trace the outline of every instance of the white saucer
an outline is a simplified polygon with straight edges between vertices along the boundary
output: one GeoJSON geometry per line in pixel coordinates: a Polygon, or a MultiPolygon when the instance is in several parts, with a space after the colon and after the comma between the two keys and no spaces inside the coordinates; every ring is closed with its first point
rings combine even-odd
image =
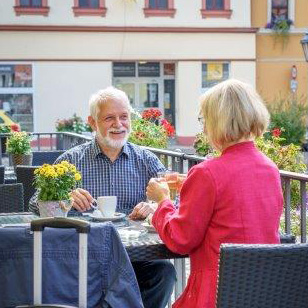
{"type": "Polygon", "coordinates": [[[146,222],[145,222],[141,224],[144,228],[146,228],[148,232],[157,232],[154,226],[149,224],[146,222]]]}
{"type": "Polygon", "coordinates": [[[104,222],[109,221],[115,221],[120,220],[126,217],[126,214],[117,212],[112,216],[104,216],[98,217],[100,216],[93,215],[93,213],[89,213],[85,214],[85,215],[90,217],[96,221],[104,222]]]}

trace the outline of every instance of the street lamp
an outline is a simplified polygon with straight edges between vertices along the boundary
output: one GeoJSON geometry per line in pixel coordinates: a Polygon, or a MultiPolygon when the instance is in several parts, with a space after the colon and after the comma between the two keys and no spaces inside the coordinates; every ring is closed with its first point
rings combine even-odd
{"type": "Polygon", "coordinates": [[[301,42],[305,57],[307,63],[308,61],[308,32],[306,32],[303,38],[300,42],[301,42]]]}

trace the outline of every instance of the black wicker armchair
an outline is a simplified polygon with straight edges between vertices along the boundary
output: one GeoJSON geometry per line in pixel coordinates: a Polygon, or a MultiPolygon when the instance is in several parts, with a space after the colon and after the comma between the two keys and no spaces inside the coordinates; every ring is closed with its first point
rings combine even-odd
{"type": "Polygon", "coordinates": [[[0,213],[23,212],[24,210],[23,189],[23,185],[19,183],[15,184],[0,184],[0,213]]]}
{"type": "Polygon", "coordinates": [[[16,173],[17,183],[21,183],[23,184],[24,194],[24,210],[28,212],[28,207],[30,199],[34,193],[35,191],[34,182],[33,184],[34,178],[34,170],[38,167],[36,166],[31,166],[17,165],[16,168],[16,173]]]}
{"type": "Polygon", "coordinates": [[[53,164],[58,157],[66,151],[58,150],[56,151],[34,151],[32,152],[33,156],[32,165],[35,166],[40,166],[44,164],[53,164]]]}
{"type": "Polygon", "coordinates": [[[226,244],[221,246],[220,255],[219,276],[217,294],[217,308],[291,308],[308,308],[308,244],[245,245],[226,244]]]}
{"type": "Polygon", "coordinates": [[[5,169],[4,165],[0,165],[0,184],[4,184],[4,175],[5,169]]]}

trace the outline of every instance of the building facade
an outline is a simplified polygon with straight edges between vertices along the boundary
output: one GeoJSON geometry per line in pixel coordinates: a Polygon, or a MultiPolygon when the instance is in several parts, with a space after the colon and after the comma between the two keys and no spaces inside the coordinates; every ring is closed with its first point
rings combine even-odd
{"type": "MultiPolygon", "coordinates": [[[[197,119],[199,96],[211,86],[225,79],[233,77],[256,85],[256,28],[251,25],[251,3],[246,0],[199,0],[189,1],[167,0],[0,0],[0,108],[8,108],[15,119],[22,124],[23,129],[37,131],[55,131],[55,120],[70,117],[75,113],[85,119],[88,114],[88,100],[90,95],[99,89],[112,85],[121,88],[127,93],[134,108],[139,111],[152,107],[159,108],[167,119],[175,125],[178,141],[183,144],[192,144],[195,134],[200,130],[197,119]]],[[[255,18],[254,25],[259,26],[261,15],[255,18]]]]}
{"type": "Polygon", "coordinates": [[[252,16],[252,26],[258,28],[256,40],[256,85],[259,92],[266,101],[270,103],[288,97],[307,97],[308,83],[308,64],[306,63],[300,41],[308,27],[308,20],[307,16],[308,8],[308,1],[294,0],[259,0],[251,2],[252,16]],[[283,20],[289,23],[281,25],[281,28],[290,23],[290,27],[280,35],[276,33],[273,24],[283,20]]]}

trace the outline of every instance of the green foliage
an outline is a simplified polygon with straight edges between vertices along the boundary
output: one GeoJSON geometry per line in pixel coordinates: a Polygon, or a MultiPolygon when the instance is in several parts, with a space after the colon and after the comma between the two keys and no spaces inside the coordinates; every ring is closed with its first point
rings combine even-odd
{"type": "Polygon", "coordinates": [[[57,120],[56,125],[56,130],[59,132],[73,132],[79,134],[80,134],[87,131],[91,132],[92,130],[90,126],[82,120],[83,119],[75,114],[77,113],[75,113],[72,118],[67,119],[57,120]]]}
{"type": "Polygon", "coordinates": [[[31,152],[30,136],[25,132],[13,132],[7,140],[6,147],[7,152],[13,154],[30,154],[31,152]]]}
{"type": "Polygon", "coordinates": [[[218,156],[219,154],[219,152],[218,152],[212,148],[212,147],[209,143],[208,139],[205,134],[201,132],[196,135],[193,146],[195,149],[198,155],[202,156],[206,156],[211,155],[218,156]]]}
{"type": "Polygon", "coordinates": [[[11,131],[10,127],[6,125],[0,125],[0,133],[10,133],[11,131]]]}
{"type": "Polygon", "coordinates": [[[132,120],[132,131],[129,138],[129,141],[136,144],[146,146],[157,148],[166,148],[167,146],[168,139],[166,131],[163,126],[154,124],[155,123],[137,116],[136,118],[132,120]]]}
{"type": "MultiPolygon", "coordinates": [[[[306,117],[308,110],[307,105],[304,98],[299,98],[295,99],[290,98],[282,99],[267,104],[268,109],[271,115],[271,120],[269,128],[269,132],[278,127],[282,131],[281,136],[285,140],[281,140],[281,144],[284,145],[291,144],[300,145],[304,142],[306,130],[306,117]]],[[[270,132],[264,135],[267,140],[271,138],[270,132]]]]}
{"type": "Polygon", "coordinates": [[[301,152],[301,148],[293,143],[286,145],[281,145],[285,142],[284,138],[271,136],[271,139],[265,139],[264,137],[260,137],[256,139],[256,144],[260,151],[264,153],[267,156],[273,161],[274,161],[279,169],[289,171],[302,173],[306,170],[306,166],[303,160],[303,156],[301,152]]]}
{"type": "Polygon", "coordinates": [[[35,176],[35,180],[34,182],[36,187],[39,191],[38,199],[42,201],[54,201],[69,200],[71,191],[76,188],[81,179],[81,174],[77,171],[75,166],[71,164],[66,161],[62,161],[61,163],[54,165],[45,164],[34,171],[35,176]]]}

